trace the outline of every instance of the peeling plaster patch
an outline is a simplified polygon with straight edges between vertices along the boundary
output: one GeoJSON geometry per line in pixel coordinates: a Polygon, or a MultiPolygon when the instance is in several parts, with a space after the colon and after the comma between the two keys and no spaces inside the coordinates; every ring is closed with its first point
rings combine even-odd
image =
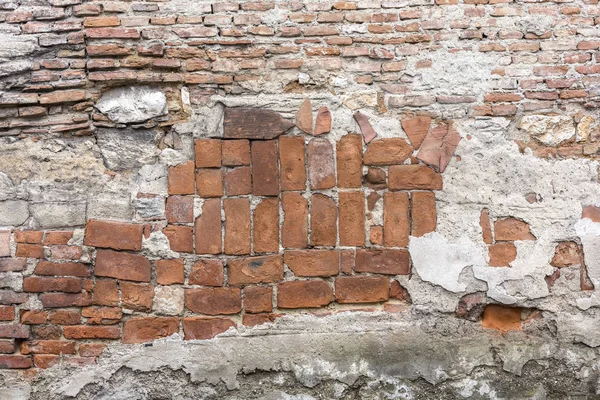
{"type": "Polygon", "coordinates": [[[549,264],[550,256],[556,244],[548,242],[516,241],[517,257],[511,264],[511,268],[501,267],[488,267],[476,266],[473,270],[475,277],[488,282],[488,296],[500,302],[507,304],[513,304],[520,301],[545,297],[549,294],[548,288],[544,278],[552,273],[553,269],[549,264]]]}
{"type": "Polygon", "coordinates": [[[471,266],[473,267],[486,265],[485,258],[480,248],[465,236],[461,237],[456,243],[449,243],[445,237],[436,232],[432,232],[421,237],[410,237],[409,250],[413,264],[421,279],[443,287],[447,290],[454,292],[463,292],[467,287],[467,282],[460,282],[460,276],[464,268],[471,266]]]}
{"type": "Polygon", "coordinates": [[[444,95],[472,95],[478,93],[487,93],[495,82],[491,73],[498,64],[500,56],[492,53],[450,53],[446,49],[428,53],[427,58],[432,61],[432,67],[415,71],[423,75],[421,79],[414,82],[412,86],[414,91],[427,91],[427,94],[444,95]]]}
{"type": "Polygon", "coordinates": [[[578,221],[575,225],[575,229],[582,243],[586,268],[590,279],[594,285],[595,290],[590,297],[576,299],[577,306],[582,310],[586,310],[592,307],[596,307],[600,306],[600,295],[598,292],[600,288],[600,223],[595,222],[588,218],[585,218],[578,221]]]}
{"type": "MultiPolygon", "coordinates": [[[[546,362],[555,357],[566,359],[568,354],[556,354],[561,349],[556,339],[516,332],[506,337],[464,320],[447,318],[426,321],[419,315],[351,312],[321,317],[310,315],[285,316],[272,324],[230,331],[214,339],[199,341],[185,341],[178,335],[154,341],[152,346],[111,344],[96,364],[74,369],[64,368],[52,368],[40,372],[46,383],[36,394],[41,397],[46,393],[85,398],[91,393],[98,390],[118,396],[130,388],[127,384],[111,393],[112,387],[103,386],[121,376],[117,373],[124,368],[131,370],[132,376],[142,377],[149,372],[169,370],[182,370],[188,375],[190,385],[223,385],[229,390],[242,390],[244,375],[259,371],[290,373],[298,383],[293,388],[315,388],[324,382],[334,380],[337,385],[355,385],[361,377],[370,383],[364,388],[365,394],[377,390],[376,386],[383,384],[387,387],[387,394],[395,393],[401,398],[410,398],[412,383],[420,378],[432,385],[448,385],[465,380],[469,376],[482,384],[469,386],[472,393],[491,393],[495,388],[488,387],[485,372],[491,368],[500,368],[514,375],[520,375],[529,360],[546,362]],[[447,330],[448,335],[440,335],[441,328],[447,330]]],[[[586,352],[574,347],[569,347],[575,366],[586,352]]]]}
{"type": "Polygon", "coordinates": [[[130,87],[121,87],[110,90],[101,96],[95,106],[100,112],[107,115],[113,122],[122,123],[139,123],[160,116],[166,115],[167,111],[166,96],[158,89],[145,86],[132,86],[130,87]]]}

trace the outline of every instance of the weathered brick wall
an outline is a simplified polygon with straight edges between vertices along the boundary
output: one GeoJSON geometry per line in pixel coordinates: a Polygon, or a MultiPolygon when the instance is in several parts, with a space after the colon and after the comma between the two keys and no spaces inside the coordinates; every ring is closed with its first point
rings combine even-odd
{"type": "MultiPolygon", "coordinates": [[[[209,339],[230,329],[271,323],[287,314],[310,313],[321,315],[344,311],[425,312],[466,319],[469,323],[502,331],[543,329],[543,324],[569,324],[596,306],[600,259],[593,250],[599,241],[598,159],[600,147],[600,10],[596,1],[429,0],[301,1],[126,1],[28,0],[0,2],[0,321],[0,369],[47,368],[59,363],[94,364],[108,343],[143,343],[179,333],[186,339],[209,339]]],[[[597,340],[574,340],[597,347],[597,340]]]]}

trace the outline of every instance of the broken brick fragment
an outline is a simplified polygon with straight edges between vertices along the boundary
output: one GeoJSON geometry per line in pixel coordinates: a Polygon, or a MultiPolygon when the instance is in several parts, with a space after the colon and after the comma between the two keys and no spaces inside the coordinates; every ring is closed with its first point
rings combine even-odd
{"type": "Polygon", "coordinates": [[[401,126],[407,135],[413,147],[418,150],[419,149],[429,130],[431,122],[431,118],[427,116],[417,116],[407,119],[403,119],[401,122],[401,126]]]}
{"type": "Polygon", "coordinates": [[[439,172],[444,172],[453,154],[461,139],[461,137],[451,123],[437,126],[431,129],[427,134],[420,147],[417,157],[419,160],[429,165],[439,172]]]}
{"type": "Polygon", "coordinates": [[[314,134],[315,136],[326,133],[330,132],[331,128],[332,119],[331,114],[329,110],[325,105],[319,108],[317,115],[314,130],[314,134]]]}
{"type": "Polygon", "coordinates": [[[359,111],[356,111],[353,115],[360,128],[362,134],[365,142],[367,144],[373,140],[377,135],[377,134],[371,125],[369,121],[367,116],[359,111]]]}
{"type": "Polygon", "coordinates": [[[302,103],[296,114],[296,126],[301,130],[306,133],[311,134],[313,133],[313,125],[312,106],[310,101],[307,97],[302,103]]]}

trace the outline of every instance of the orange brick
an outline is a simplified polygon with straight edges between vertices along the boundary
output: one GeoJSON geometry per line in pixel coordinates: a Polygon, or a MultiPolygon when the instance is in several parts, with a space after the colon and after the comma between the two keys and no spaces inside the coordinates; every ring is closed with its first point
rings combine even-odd
{"type": "Polygon", "coordinates": [[[221,153],[221,140],[217,139],[198,139],[194,141],[195,159],[195,164],[197,168],[209,168],[214,167],[218,168],[221,167],[221,162],[222,158],[221,153]]]}

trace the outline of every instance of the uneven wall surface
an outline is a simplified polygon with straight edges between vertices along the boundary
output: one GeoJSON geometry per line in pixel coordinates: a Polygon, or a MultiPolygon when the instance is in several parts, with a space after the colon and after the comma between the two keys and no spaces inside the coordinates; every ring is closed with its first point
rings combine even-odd
{"type": "Polygon", "coordinates": [[[600,396],[600,295],[600,182],[600,9],[596,1],[439,0],[289,1],[146,1],[25,0],[0,2],[0,399],[164,399],[168,398],[359,399],[580,399],[600,396]]]}

